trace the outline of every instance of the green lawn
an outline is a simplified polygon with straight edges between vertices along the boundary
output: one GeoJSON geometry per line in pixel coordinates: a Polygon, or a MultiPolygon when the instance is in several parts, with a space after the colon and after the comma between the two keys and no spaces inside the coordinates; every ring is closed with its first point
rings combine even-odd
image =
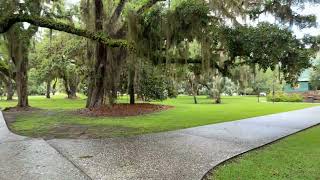
{"type": "MultiPolygon", "coordinates": [[[[66,110],[71,109],[76,109],[83,108],[85,105],[85,100],[83,95],[79,94],[77,95],[81,98],[70,100],[71,99],[66,99],[66,95],[64,94],[59,94],[54,96],[52,96],[50,100],[44,97],[46,96],[29,96],[29,102],[30,106],[45,109],[62,109],[66,110]]],[[[0,106],[1,108],[8,107],[13,107],[17,105],[17,99],[15,96],[13,101],[0,100],[0,106]]],[[[5,97],[2,98],[5,99],[5,97]]]]}
{"type": "MultiPolygon", "coordinates": [[[[53,129],[63,126],[75,125],[88,127],[87,133],[97,134],[97,137],[102,137],[123,136],[140,134],[173,130],[203,125],[241,119],[251,117],[275,113],[305,108],[317,105],[316,104],[298,103],[276,103],[274,104],[265,102],[257,103],[257,97],[222,97],[223,104],[212,104],[212,100],[202,96],[198,98],[200,104],[193,104],[193,97],[185,96],[180,96],[176,99],[169,99],[165,101],[155,103],[160,103],[175,106],[174,109],[142,116],[114,118],[106,117],[102,117],[96,118],[79,116],[71,114],[69,110],[81,108],[85,106],[85,99],[68,100],[62,96],[58,96],[51,99],[46,99],[43,97],[30,97],[30,103],[33,107],[37,107],[50,110],[20,115],[18,115],[16,122],[9,126],[15,132],[19,134],[31,136],[41,136],[53,132],[53,129]]],[[[1,101],[0,106],[2,107],[15,105],[15,102],[9,102],[1,101]]],[[[126,97],[121,99],[121,102],[129,102],[126,97]]]]}
{"type": "Polygon", "coordinates": [[[257,179],[262,180],[264,179],[269,180],[273,179],[308,180],[320,180],[320,126],[315,127],[284,139],[276,143],[248,153],[222,165],[217,167],[213,172],[211,179],[223,180],[223,179],[227,180],[234,179],[240,180],[257,179]]]}

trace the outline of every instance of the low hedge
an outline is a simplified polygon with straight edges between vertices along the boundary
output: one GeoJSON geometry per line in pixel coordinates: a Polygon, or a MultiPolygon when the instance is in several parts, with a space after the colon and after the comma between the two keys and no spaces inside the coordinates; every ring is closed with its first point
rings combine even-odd
{"type": "MultiPolygon", "coordinates": [[[[282,92],[276,92],[274,96],[274,102],[302,102],[304,98],[301,94],[289,94],[282,92]]],[[[273,102],[273,97],[272,93],[271,93],[267,95],[267,101],[273,102]]]]}

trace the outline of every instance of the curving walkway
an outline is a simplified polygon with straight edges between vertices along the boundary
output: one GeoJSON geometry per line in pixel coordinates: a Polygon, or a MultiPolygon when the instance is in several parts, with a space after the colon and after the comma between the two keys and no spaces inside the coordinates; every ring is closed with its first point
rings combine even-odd
{"type": "Polygon", "coordinates": [[[225,160],[239,154],[315,125],[320,124],[320,107],[314,107],[301,110],[294,111],[270,115],[217,124],[209,125],[169,132],[144,135],[124,138],[111,138],[100,140],[66,139],[55,139],[47,141],[39,139],[32,139],[15,135],[9,132],[1,115],[0,120],[0,179],[109,179],[175,179],[188,180],[201,179],[204,174],[213,167],[225,160]]]}
{"type": "Polygon", "coordinates": [[[0,180],[45,180],[49,179],[54,180],[68,180],[66,179],[73,180],[90,179],[89,177],[59,153],[45,141],[41,139],[30,138],[21,136],[14,134],[9,131],[5,122],[3,118],[2,112],[0,112],[0,180]]]}

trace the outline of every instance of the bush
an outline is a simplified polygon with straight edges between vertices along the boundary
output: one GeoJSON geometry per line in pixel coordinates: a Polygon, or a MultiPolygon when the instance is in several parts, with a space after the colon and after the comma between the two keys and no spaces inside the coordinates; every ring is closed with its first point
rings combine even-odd
{"type": "Polygon", "coordinates": [[[176,87],[175,86],[175,82],[172,80],[167,80],[166,85],[167,96],[170,98],[176,98],[178,95],[178,91],[176,87]]]}
{"type": "Polygon", "coordinates": [[[252,89],[254,88],[245,88],[244,93],[247,95],[253,95],[254,90],[252,89]]]}
{"type": "Polygon", "coordinates": [[[273,97],[272,93],[268,94],[267,97],[267,101],[276,102],[302,102],[304,98],[303,97],[302,95],[298,94],[289,94],[282,92],[276,92],[274,96],[274,100],[273,97]]]}
{"type": "Polygon", "coordinates": [[[167,99],[168,95],[167,84],[165,80],[166,80],[166,78],[161,71],[158,70],[154,67],[150,65],[144,67],[141,72],[140,79],[138,83],[138,88],[139,90],[138,95],[145,101],[159,100],[163,100],[167,99]]]}

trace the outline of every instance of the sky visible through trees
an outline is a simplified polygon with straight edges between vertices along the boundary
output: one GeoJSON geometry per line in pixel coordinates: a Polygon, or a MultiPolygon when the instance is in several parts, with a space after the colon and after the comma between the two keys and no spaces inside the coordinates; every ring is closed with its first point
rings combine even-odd
{"type": "MultiPolygon", "coordinates": [[[[304,8],[296,7],[295,6],[294,10],[301,14],[308,15],[312,14],[316,15],[317,19],[317,23],[320,23],[320,10],[319,12],[320,5],[318,5],[307,3],[304,8]]],[[[320,33],[319,29],[316,27],[307,28],[303,29],[299,29],[298,27],[293,27],[293,30],[296,35],[300,38],[304,36],[306,34],[315,35],[319,35],[320,33]]],[[[267,21],[271,23],[273,23],[275,19],[273,18],[275,17],[270,14],[265,14],[255,22],[252,22],[252,24],[254,24],[260,21],[267,21]]],[[[76,5],[80,3],[80,0],[66,0],[66,4],[69,6],[76,5]]],[[[240,18],[239,19],[240,21],[244,21],[240,18]]],[[[247,22],[249,21],[251,20],[247,20],[247,22]]]]}
{"type": "Polygon", "coordinates": [[[320,37],[314,36],[301,36],[307,34],[316,35],[312,28],[316,28],[318,12],[312,10],[318,6],[318,2],[309,3],[300,1],[240,1],[234,0],[224,1],[180,0],[168,1],[160,0],[132,1],[122,0],[116,1],[102,0],[88,1],[84,0],[52,1],[47,2],[26,0],[25,2],[11,1],[2,1],[3,13],[0,23],[0,31],[4,34],[2,40],[2,48],[5,53],[0,70],[6,83],[5,88],[9,93],[9,84],[13,84],[17,91],[19,107],[28,107],[28,95],[42,93],[33,86],[46,84],[46,97],[50,99],[50,94],[59,88],[65,91],[69,98],[76,98],[76,91],[88,95],[86,108],[93,108],[115,104],[119,94],[130,94],[130,103],[134,104],[136,98],[144,101],[161,100],[181,94],[188,94],[194,96],[194,103],[198,103],[196,97],[205,88],[205,94],[214,99],[214,103],[221,103],[220,95],[226,92],[242,94],[258,94],[262,91],[270,92],[266,87],[256,82],[257,78],[265,79],[271,71],[279,84],[284,82],[294,84],[303,70],[312,66],[311,61],[318,50],[320,37]]]}

